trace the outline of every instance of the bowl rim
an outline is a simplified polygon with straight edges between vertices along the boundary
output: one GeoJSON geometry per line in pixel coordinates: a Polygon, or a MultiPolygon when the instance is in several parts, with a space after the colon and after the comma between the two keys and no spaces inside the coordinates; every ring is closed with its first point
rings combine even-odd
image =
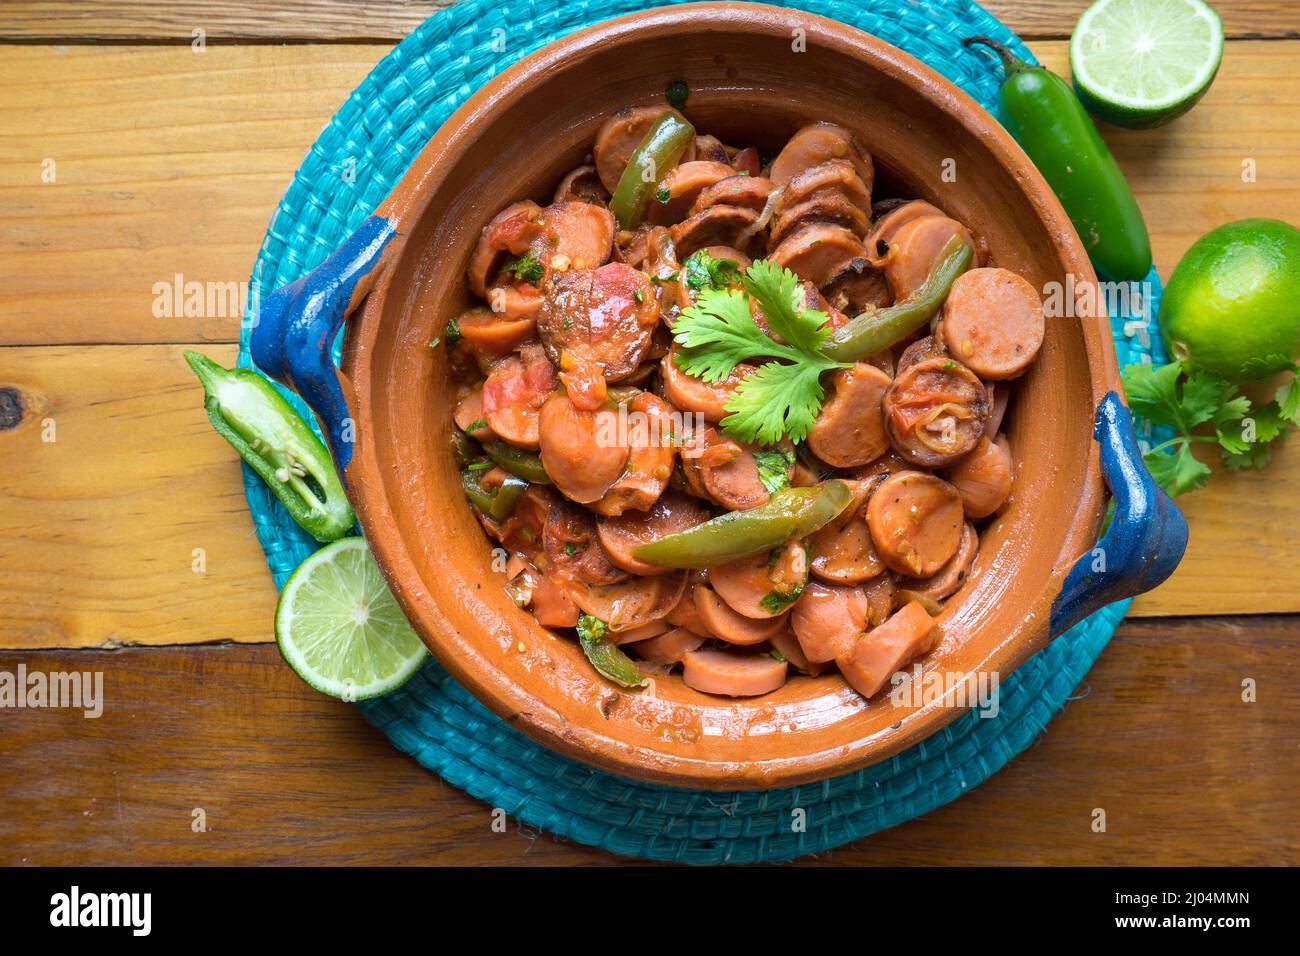
{"type": "MultiPolygon", "coordinates": [[[[347,474],[357,515],[385,578],[425,644],[450,674],[510,725],[555,751],[624,776],[669,785],[736,790],[789,786],[837,776],[883,760],[937,732],[966,711],[956,707],[925,706],[889,730],[860,739],[850,746],[836,745],[784,757],[739,763],[661,752],[649,755],[617,737],[574,724],[535,694],[526,690],[466,639],[429,596],[402,586],[403,580],[420,580],[417,562],[396,536],[382,533],[393,521],[388,505],[366,493],[384,486],[374,442],[366,441],[364,396],[371,394],[373,384],[365,356],[373,350],[390,285],[390,264],[400,258],[409,232],[400,225],[419,216],[432,199],[428,186],[473,143],[471,131],[526,88],[530,78],[546,76],[558,63],[594,45],[620,42],[691,19],[693,29],[758,31],[816,27],[819,44],[830,45],[907,86],[980,139],[999,164],[1018,179],[1023,196],[1053,239],[1053,256],[1080,287],[1097,280],[1072,224],[1044,179],[1011,136],[984,108],[937,71],[887,42],[854,27],[798,9],[739,2],[705,2],[638,11],[576,31],[534,51],[487,82],[444,122],[375,213],[397,222],[398,230],[364,299],[349,320],[341,379],[358,424],[358,440],[347,474]]],[[[1006,675],[1047,644],[1050,606],[1071,563],[1094,543],[1105,497],[1096,444],[1089,451],[1081,495],[1054,563],[1049,585],[1028,604],[1024,625],[988,648],[980,666],[1006,675]]],[[[1093,403],[1118,384],[1118,371],[1104,315],[1083,318],[1083,334],[1093,403]]]]}

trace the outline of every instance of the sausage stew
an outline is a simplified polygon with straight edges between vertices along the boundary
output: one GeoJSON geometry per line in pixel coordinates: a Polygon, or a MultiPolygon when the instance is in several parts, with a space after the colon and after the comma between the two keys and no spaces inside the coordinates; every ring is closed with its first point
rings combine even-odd
{"type": "Polygon", "coordinates": [[[979,554],[980,528],[1004,508],[1014,489],[1014,455],[1000,426],[1013,380],[1032,363],[1044,339],[1044,313],[1038,292],[1022,276],[984,261],[974,228],[924,200],[873,202],[873,157],[851,131],[825,122],[808,122],[772,157],[694,130],[681,112],[649,105],[616,113],[597,132],[588,161],[562,178],[548,204],[524,198],[503,208],[483,230],[465,279],[480,303],[449,325],[448,346],[459,385],[453,440],[468,499],[488,537],[508,554],[506,592],[546,627],[573,630],[596,671],[627,688],[680,666],[684,683],[700,693],[736,697],[768,694],[799,675],[837,671],[865,698],[882,691],[894,673],[933,648],[941,636],[933,617],[967,580],[979,554]],[[739,426],[740,409],[801,388],[810,395],[809,415],[778,418],[778,440],[761,443],[739,426]],[[768,345],[724,357],[725,335],[701,344],[706,311],[768,345]],[[795,385],[762,391],[763,381],[804,361],[811,370],[795,385]],[[762,299],[756,282],[780,283],[793,303],[762,299]],[[796,329],[786,312],[812,324],[796,329]]]}

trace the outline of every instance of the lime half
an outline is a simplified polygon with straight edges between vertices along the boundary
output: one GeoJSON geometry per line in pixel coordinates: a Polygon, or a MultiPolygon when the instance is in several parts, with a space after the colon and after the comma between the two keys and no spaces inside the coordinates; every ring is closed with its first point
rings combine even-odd
{"type": "Polygon", "coordinates": [[[360,700],[388,693],[408,680],[427,658],[427,652],[389,590],[363,538],[349,537],[329,544],[311,555],[292,573],[281,592],[275,618],[276,639],[283,657],[301,678],[318,691],[343,700],[360,700]]]}
{"type": "Polygon", "coordinates": [[[1218,14],[1202,0],[1098,0],[1083,13],[1070,40],[1070,62],[1076,91],[1089,111],[1099,118],[1127,128],[1149,128],[1163,125],[1189,110],[1209,88],[1221,63],[1224,41],[1222,25],[1218,14]]]}

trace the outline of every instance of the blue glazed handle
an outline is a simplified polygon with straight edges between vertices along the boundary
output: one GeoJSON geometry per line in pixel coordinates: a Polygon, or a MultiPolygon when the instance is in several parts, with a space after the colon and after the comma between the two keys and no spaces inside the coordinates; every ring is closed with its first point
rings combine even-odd
{"type": "Polygon", "coordinates": [[[1188,539],[1188,527],[1182,512],[1154,480],[1142,460],[1130,414],[1114,390],[1103,398],[1096,412],[1094,438],[1099,441],[1103,475],[1115,498],[1115,508],[1110,527],[1095,547],[1079,558],[1071,569],[1053,605],[1049,629],[1053,638],[1105,605],[1149,591],[1167,579],[1181,561],[1188,539]]]}
{"type": "Polygon", "coordinates": [[[391,220],[373,214],[323,263],[303,277],[275,291],[261,303],[250,339],[250,349],[254,362],[265,373],[295,391],[316,414],[341,476],[346,481],[345,470],[350,462],[354,438],[352,421],[331,353],[332,344],[353,303],[354,294],[365,277],[371,273],[396,231],[391,220]]]}

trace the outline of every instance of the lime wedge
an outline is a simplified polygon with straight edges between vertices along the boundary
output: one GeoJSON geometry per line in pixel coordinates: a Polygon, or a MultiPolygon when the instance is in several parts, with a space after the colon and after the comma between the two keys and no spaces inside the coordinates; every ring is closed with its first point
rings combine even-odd
{"type": "Polygon", "coordinates": [[[360,700],[388,693],[407,681],[429,656],[391,594],[363,538],[351,537],[335,541],[312,554],[292,573],[281,592],[275,618],[276,639],[283,658],[303,680],[319,692],[344,700],[360,700]]]}
{"type": "Polygon", "coordinates": [[[1083,13],[1070,40],[1070,62],[1076,91],[1087,109],[1100,119],[1128,128],[1148,128],[1164,125],[1189,110],[1210,87],[1221,61],[1224,42],[1222,24],[1216,12],[1201,0],[1098,0],[1083,13]]]}

